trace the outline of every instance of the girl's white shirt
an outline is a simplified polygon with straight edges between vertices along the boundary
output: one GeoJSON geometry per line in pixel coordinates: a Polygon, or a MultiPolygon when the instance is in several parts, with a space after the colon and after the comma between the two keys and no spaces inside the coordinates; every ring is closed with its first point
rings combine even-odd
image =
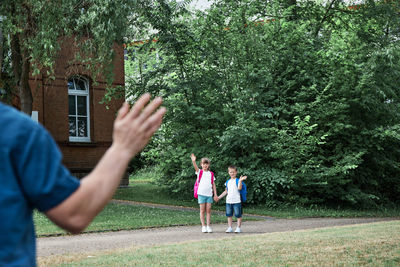
{"type": "MultiPolygon", "coordinates": [[[[200,181],[198,189],[198,195],[209,196],[213,196],[213,193],[211,181],[211,172],[209,171],[203,171],[203,174],[200,181]]],[[[198,180],[200,171],[200,169],[197,173],[196,171],[197,178],[198,180]]],[[[214,180],[215,182],[215,178],[214,176],[214,180]]]]}
{"type": "Polygon", "coordinates": [[[227,194],[226,203],[231,204],[241,203],[240,194],[238,188],[238,187],[236,184],[236,179],[229,179],[227,183],[227,194]]]}

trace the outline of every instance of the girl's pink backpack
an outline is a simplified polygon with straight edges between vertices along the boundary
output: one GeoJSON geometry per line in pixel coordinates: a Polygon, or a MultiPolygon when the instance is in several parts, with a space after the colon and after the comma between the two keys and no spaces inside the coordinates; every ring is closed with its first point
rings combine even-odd
{"type": "MultiPolygon", "coordinates": [[[[198,193],[197,195],[199,184],[203,174],[203,170],[200,170],[199,177],[196,181],[194,185],[194,198],[198,199],[198,193]]],[[[214,178],[214,174],[215,173],[211,172],[211,184],[213,184],[214,178]]]]}

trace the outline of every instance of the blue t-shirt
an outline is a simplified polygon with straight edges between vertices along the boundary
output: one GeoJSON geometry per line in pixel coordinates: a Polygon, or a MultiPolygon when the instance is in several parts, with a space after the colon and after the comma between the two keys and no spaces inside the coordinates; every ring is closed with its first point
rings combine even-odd
{"type": "Polygon", "coordinates": [[[61,163],[62,156],[55,142],[45,129],[25,115],[15,109],[0,103],[0,266],[36,266],[36,244],[32,213],[35,208],[43,212],[47,211],[61,203],[67,198],[79,187],[80,183],[61,163]]]}

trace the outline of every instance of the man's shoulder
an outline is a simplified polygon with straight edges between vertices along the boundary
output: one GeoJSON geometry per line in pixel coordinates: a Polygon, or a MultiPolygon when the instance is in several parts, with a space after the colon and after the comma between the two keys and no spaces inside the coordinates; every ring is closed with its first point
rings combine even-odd
{"type": "Polygon", "coordinates": [[[8,144],[14,140],[17,141],[21,138],[32,136],[37,131],[41,132],[45,132],[44,128],[39,125],[38,123],[33,121],[30,117],[14,108],[4,104],[0,103],[0,128],[2,131],[0,141],[1,143],[8,144]]]}
{"type": "Polygon", "coordinates": [[[28,127],[32,128],[36,128],[38,124],[31,119],[28,115],[19,111],[13,107],[0,103],[0,116],[1,118],[0,123],[3,129],[6,127],[15,127],[17,124],[19,129],[21,125],[24,128],[28,127]]]}

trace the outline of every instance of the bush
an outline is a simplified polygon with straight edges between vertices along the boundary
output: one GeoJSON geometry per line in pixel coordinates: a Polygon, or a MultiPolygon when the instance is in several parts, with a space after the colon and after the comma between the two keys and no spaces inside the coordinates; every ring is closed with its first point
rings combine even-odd
{"type": "Polygon", "coordinates": [[[291,203],[305,205],[337,203],[351,206],[377,205],[387,202],[397,203],[400,199],[400,175],[398,161],[400,157],[399,112],[400,88],[397,81],[400,75],[399,22],[394,3],[375,3],[350,12],[344,5],[324,6],[311,1],[297,2],[296,6],[281,5],[277,2],[241,0],[237,1],[219,1],[205,14],[190,16],[186,13],[163,13],[169,23],[158,26],[158,42],[153,44],[164,58],[154,69],[143,72],[133,84],[132,92],[150,91],[163,95],[168,111],[163,125],[150,152],[154,160],[161,168],[163,175],[159,182],[169,187],[171,191],[182,196],[192,197],[192,189],[195,178],[189,155],[194,152],[199,158],[206,156],[212,159],[211,169],[215,172],[219,191],[228,177],[226,168],[231,164],[239,166],[239,173],[249,175],[249,203],[291,203]],[[278,18],[254,24],[252,18],[266,16],[278,18]]]}

